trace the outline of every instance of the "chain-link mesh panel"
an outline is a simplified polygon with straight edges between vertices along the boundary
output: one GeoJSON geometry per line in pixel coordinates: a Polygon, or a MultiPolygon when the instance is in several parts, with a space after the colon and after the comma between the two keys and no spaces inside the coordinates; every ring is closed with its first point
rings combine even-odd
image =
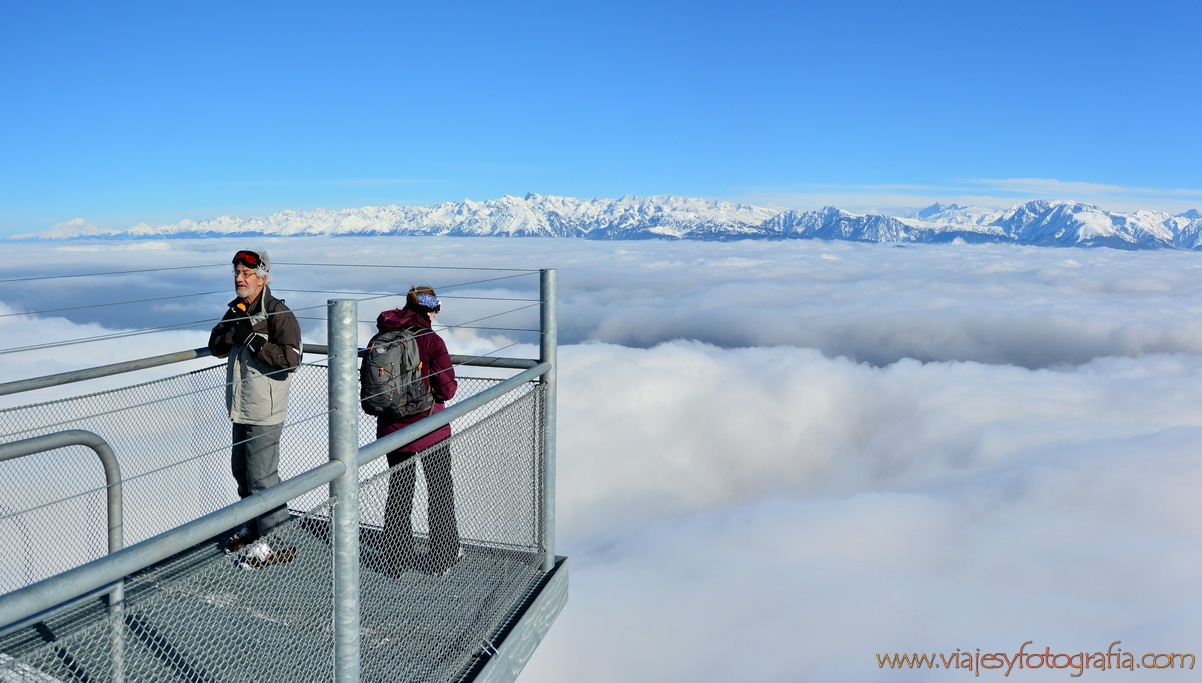
{"type": "Polygon", "coordinates": [[[328,503],[275,529],[269,539],[270,555],[253,546],[233,555],[224,555],[221,539],[213,539],[131,578],[126,584],[123,615],[111,616],[102,597],[0,640],[0,681],[111,681],[120,676],[131,682],[187,681],[191,682],[238,681],[289,682],[331,680],[333,672],[333,583],[328,503]],[[113,647],[114,636],[122,645],[113,647]]]}
{"type": "Polygon", "coordinates": [[[482,649],[486,649],[510,610],[538,574],[543,557],[540,530],[541,466],[540,411],[542,392],[536,389],[476,424],[364,483],[360,494],[363,537],[361,569],[363,680],[389,681],[398,680],[453,681],[482,649]]]}
{"type": "MultiPolygon", "coordinates": [[[[360,498],[362,523],[361,609],[362,681],[458,681],[477,663],[519,603],[540,580],[541,412],[543,394],[539,385],[527,385],[477,413],[475,421],[446,440],[364,482],[360,498]]],[[[325,500],[276,529],[260,542],[231,555],[223,554],[224,538],[212,539],[132,577],[126,584],[124,615],[112,619],[102,598],[93,600],[0,639],[0,681],[112,681],[117,670],[126,681],[330,681],[333,653],[331,501],[325,500]],[[124,658],[114,660],[113,633],[123,642],[124,658]]]]}
{"type": "MultiPolygon", "coordinates": [[[[97,433],[111,444],[120,464],[123,483],[125,545],[133,544],[237,501],[239,497],[230,466],[231,426],[226,408],[224,364],[126,388],[0,411],[0,441],[6,442],[69,429],[84,429],[97,433]]],[[[101,556],[108,551],[103,468],[95,454],[85,447],[69,447],[0,463],[0,542],[7,552],[0,554],[0,593],[11,591],[101,556]]],[[[328,460],[326,367],[306,364],[294,373],[290,391],[288,420],[281,436],[279,474],[287,480],[328,460]]],[[[528,386],[455,421],[453,428],[462,429],[530,390],[528,386]]],[[[494,385],[499,380],[462,377],[456,401],[494,385]]],[[[290,503],[293,511],[310,510],[327,498],[324,491],[313,491],[290,503]]],[[[375,419],[361,414],[359,440],[362,445],[375,439],[375,419]]],[[[385,468],[383,462],[363,469],[360,476],[367,479],[385,468]]]]}

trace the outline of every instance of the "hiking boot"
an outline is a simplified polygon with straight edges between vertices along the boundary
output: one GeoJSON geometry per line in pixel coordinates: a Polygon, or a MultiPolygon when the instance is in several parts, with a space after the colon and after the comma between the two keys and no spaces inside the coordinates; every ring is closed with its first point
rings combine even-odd
{"type": "Polygon", "coordinates": [[[275,564],[291,563],[295,558],[297,552],[295,547],[282,548],[277,550],[271,548],[265,540],[261,539],[252,544],[248,550],[246,556],[241,560],[240,565],[243,569],[254,570],[275,564]]]}
{"type": "Polygon", "coordinates": [[[258,540],[258,535],[253,533],[249,528],[245,527],[227,540],[225,547],[225,554],[232,554],[240,551],[244,548],[258,540]]]}

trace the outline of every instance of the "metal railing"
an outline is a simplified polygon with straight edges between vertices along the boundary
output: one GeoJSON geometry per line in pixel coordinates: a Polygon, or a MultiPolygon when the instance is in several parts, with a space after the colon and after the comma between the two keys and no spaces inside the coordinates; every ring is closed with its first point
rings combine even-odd
{"type": "MultiPolygon", "coordinates": [[[[116,524],[117,546],[110,545],[110,554],[0,596],[0,629],[14,626],[88,596],[110,591],[120,604],[121,582],[129,575],[140,572],[325,485],[329,485],[331,506],[329,514],[333,561],[333,677],[340,682],[361,680],[361,577],[360,468],[386,454],[494,402],[537,379],[540,385],[536,445],[541,458],[537,495],[539,567],[543,573],[555,570],[554,529],[556,310],[556,271],[544,270],[541,276],[541,339],[539,360],[519,359],[451,357],[466,365],[522,369],[519,373],[396,432],[359,447],[358,357],[356,300],[329,300],[327,346],[306,345],[306,352],[328,355],[328,461],[256,494],[130,546],[120,548],[120,523],[116,524]]],[[[190,360],[208,355],[205,348],[0,385],[0,395],[41,388],[190,360]]],[[[0,461],[5,449],[21,449],[20,444],[54,440],[41,436],[0,447],[0,461]]],[[[121,680],[121,668],[114,663],[112,679],[121,680]]],[[[118,616],[113,623],[119,626],[134,623],[118,616]]],[[[121,501],[119,483],[108,487],[121,501]]]]}
{"type": "MultiPolygon", "coordinates": [[[[76,445],[85,446],[94,451],[101,461],[106,480],[108,553],[116,553],[122,549],[123,537],[122,480],[118,461],[110,445],[99,435],[83,430],[68,430],[25,439],[0,445],[0,462],[76,445]]],[[[123,604],[124,577],[120,577],[98,591],[85,591],[85,593],[107,594],[110,624],[110,641],[111,677],[114,683],[121,683],[124,679],[124,639],[121,625],[124,621],[123,604]]],[[[15,620],[5,626],[5,631],[21,627],[46,616],[48,609],[15,620]]]]}
{"type": "MultiPolygon", "coordinates": [[[[194,349],[97,367],[8,382],[0,384],[0,396],[9,395],[126,373],[194,360],[212,356],[208,347],[194,349]]],[[[528,369],[538,362],[530,359],[479,356],[451,355],[452,364],[459,365],[513,369],[528,369]]],[[[303,344],[303,353],[327,355],[328,345],[303,344]]]]}

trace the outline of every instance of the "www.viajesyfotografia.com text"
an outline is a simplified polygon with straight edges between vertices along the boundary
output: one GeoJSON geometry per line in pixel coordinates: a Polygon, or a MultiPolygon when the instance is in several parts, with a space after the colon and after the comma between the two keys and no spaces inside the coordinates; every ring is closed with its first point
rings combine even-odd
{"type": "Polygon", "coordinates": [[[920,668],[969,669],[979,676],[982,669],[989,670],[1001,669],[1007,677],[1013,670],[1050,668],[1059,669],[1072,669],[1071,677],[1081,676],[1087,669],[1103,670],[1112,669],[1138,669],[1194,668],[1195,656],[1189,653],[1145,653],[1140,657],[1119,647],[1122,641],[1114,641],[1105,652],[1052,653],[1048,646],[1043,653],[1025,651],[1035,641],[1027,641],[1014,653],[982,653],[979,648],[972,652],[958,649],[951,653],[875,655],[879,668],[920,668]]]}

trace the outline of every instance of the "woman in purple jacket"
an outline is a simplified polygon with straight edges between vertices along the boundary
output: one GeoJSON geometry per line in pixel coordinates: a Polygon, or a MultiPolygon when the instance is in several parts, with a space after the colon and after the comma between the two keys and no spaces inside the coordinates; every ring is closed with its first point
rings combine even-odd
{"type": "MultiPolygon", "coordinates": [[[[387,457],[390,468],[414,457],[417,453],[430,449],[420,461],[426,479],[428,494],[428,518],[430,545],[428,556],[430,572],[443,576],[462,556],[455,512],[450,447],[451,428],[449,424],[389,453],[387,457]]],[[[455,374],[445,343],[431,328],[432,320],[442,308],[434,290],[427,286],[416,286],[408,292],[404,309],[385,310],[377,319],[378,330],[382,332],[413,326],[424,328],[424,333],[417,336],[419,354],[422,364],[423,381],[433,393],[434,403],[429,412],[394,420],[377,417],[377,438],[385,436],[444,409],[445,402],[453,398],[457,389],[455,374]]],[[[417,462],[391,473],[385,514],[384,545],[390,568],[394,574],[401,574],[414,564],[414,541],[411,518],[417,462]]]]}

